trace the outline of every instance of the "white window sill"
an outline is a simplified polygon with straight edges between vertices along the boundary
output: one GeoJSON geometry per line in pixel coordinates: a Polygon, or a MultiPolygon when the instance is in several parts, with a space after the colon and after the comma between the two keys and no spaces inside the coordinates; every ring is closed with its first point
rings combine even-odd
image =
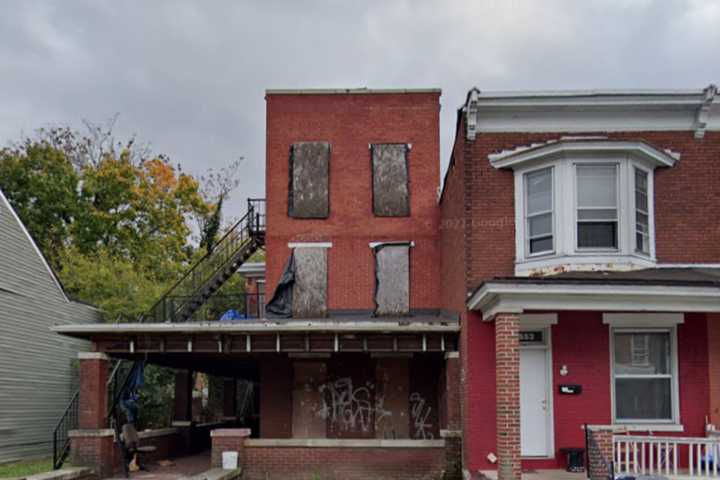
{"type": "Polygon", "coordinates": [[[643,256],[630,254],[624,255],[619,254],[575,253],[576,254],[546,255],[538,257],[532,257],[516,262],[515,271],[516,276],[527,276],[555,274],[561,271],[623,271],[655,267],[656,263],[654,259],[643,256]]]}

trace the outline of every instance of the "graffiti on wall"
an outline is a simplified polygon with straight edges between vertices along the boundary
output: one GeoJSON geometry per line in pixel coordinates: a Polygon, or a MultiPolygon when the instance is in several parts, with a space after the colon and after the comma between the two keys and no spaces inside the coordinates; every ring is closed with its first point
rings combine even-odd
{"type": "MultiPolygon", "coordinates": [[[[370,432],[374,430],[378,432],[384,431],[385,424],[390,424],[394,413],[385,407],[385,399],[383,395],[375,394],[375,386],[370,381],[356,387],[351,377],[344,377],[334,381],[328,382],[319,386],[318,390],[321,395],[321,405],[315,412],[319,417],[329,421],[337,431],[355,431],[370,432]]],[[[414,392],[409,397],[411,418],[415,433],[410,437],[418,439],[433,439],[432,408],[419,392],[414,392]]],[[[403,417],[403,412],[394,412],[403,417]]]]}
{"type": "Polygon", "coordinates": [[[318,390],[322,395],[322,405],[317,413],[322,419],[327,419],[340,431],[359,431],[367,432],[371,431],[372,427],[376,426],[393,413],[383,407],[384,399],[378,395],[374,400],[372,392],[374,385],[369,382],[364,385],[355,387],[351,377],[346,377],[321,385],[318,390]]]}
{"type": "Polygon", "coordinates": [[[410,411],[411,417],[415,431],[413,438],[418,439],[433,439],[434,437],[432,432],[433,426],[431,420],[431,416],[432,408],[427,403],[420,393],[415,392],[410,395],[410,401],[411,407],[410,411]]]}

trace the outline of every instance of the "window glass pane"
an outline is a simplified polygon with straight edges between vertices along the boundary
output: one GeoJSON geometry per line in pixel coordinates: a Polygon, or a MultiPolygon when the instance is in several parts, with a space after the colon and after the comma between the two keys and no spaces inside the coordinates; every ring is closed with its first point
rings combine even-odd
{"type": "Polygon", "coordinates": [[[529,233],[531,238],[534,237],[545,234],[552,234],[552,213],[547,213],[549,214],[544,214],[535,216],[529,219],[529,233]]]}
{"type": "Polygon", "coordinates": [[[630,379],[620,378],[615,381],[616,418],[620,420],[672,420],[672,390],[670,378],[639,379],[630,379]]]}
{"type": "Polygon", "coordinates": [[[578,220],[617,220],[617,209],[598,209],[588,210],[582,209],[578,211],[578,220]]]}
{"type": "Polygon", "coordinates": [[[616,332],[614,337],[615,375],[629,374],[638,375],[646,375],[671,374],[670,366],[671,352],[670,334],[666,332],[646,333],[632,333],[616,332]]]}
{"type": "Polygon", "coordinates": [[[551,251],[553,248],[553,241],[552,237],[542,237],[544,238],[531,239],[529,243],[530,243],[530,253],[534,253],[551,251]]]}
{"type": "Polygon", "coordinates": [[[577,168],[577,184],[578,208],[587,207],[615,207],[617,204],[617,194],[616,167],[613,165],[579,165],[577,168]]]}
{"type": "Polygon", "coordinates": [[[530,215],[539,212],[552,210],[552,168],[542,170],[526,174],[527,214],[530,215]]]}
{"type": "Polygon", "coordinates": [[[636,168],[635,171],[635,195],[636,209],[635,213],[636,217],[636,250],[640,252],[649,253],[649,227],[647,187],[648,189],[648,174],[645,172],[636,168]]]}
{"type": "Polygon", "coordinates": [[[577,235],[578,247],[583,248],[617,248],[617,222],[594,222],[590,223],[578,223],[578,230],[577,235]]]}

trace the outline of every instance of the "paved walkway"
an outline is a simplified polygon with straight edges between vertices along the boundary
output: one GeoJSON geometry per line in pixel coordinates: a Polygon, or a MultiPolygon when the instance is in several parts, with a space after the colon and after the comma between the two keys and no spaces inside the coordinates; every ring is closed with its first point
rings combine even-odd
{"type": "MultiPolygon", "coordinates": [[[[173,465],[163,467],[156,462],[150,462],[146,465],[147,471],[142,471],[131,473],[130,480],[176,480],[183,477],[187,477],[199,474],[210,469],[210,452],[205,452],[200,454],[172,459],[173,465]]],[[[110,480],[125,480],[124,474],[120,473],[110,480]]]]}

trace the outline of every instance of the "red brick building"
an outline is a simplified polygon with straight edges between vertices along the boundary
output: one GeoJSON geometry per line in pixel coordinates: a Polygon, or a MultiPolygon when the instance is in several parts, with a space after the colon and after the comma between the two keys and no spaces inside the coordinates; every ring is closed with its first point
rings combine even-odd
{"type": "Polygon", "coordinates": [[[594,426],[593,442],[604,445],[605,460],[615,459],[616,472],[640,473],[661,467],[662,473],[711,474],[718,442],[709,430],[720,423],[717,367],[720,300],[720,163],[720,103],[716,87],[696,91],[618,92],[485,93],[472,89],[458,115],[456,138],[441,200],[442,308],[461,312],[464,467],[467,472],[496,471],[499,478],[519,479],[521,467],[535,469],[565,467],[565,448],[585,448],[585,424],[594,426]]]}
{"type": "Polygon", "coordinates": [[[230,425],[237,408],[235,380],[251,381],[257,390],[250,429],[215,428],[212,434],[213,462],[218,464],[220,449],[240,450],[245,478],[367,478],[390,479],[460,478],[458,314],[445,312],[441,306],[439,236],[439,90],[360,90],[267,91],[266,201],[250,200],[247,214],[219,243],[217,249],[155,307],[140,323],[82,328],[76,325],[58,328],[63,333],[91,339],[98,354],[80,361],[87,366],[79,401],[81,412],[92,412],[72,436],[76,462],[93,464],[106,473],[108,432],[104,429],[107,413],[99,387],[108,379],[107,356],[163,364],[177,369],[175,423],[197,445],[210,428],[193,425],[189,399],[189,372],[198,371],[227,378],[226,412],[230,425]],[[248,278],[245,309],[232,305],[238,319],[228,321],[213,292],[237,270],[248,278]],[[246,263],[255,250],[265,248],[265,282],[258,282],[262,266],[246,263]],[[266,304],[258,318],[260,296],[266,304]]]}
{"type": "Polygon", "coordinates": [[[287,90],[267,92],[266,201],[250,200],[247,215],[220,241],[214,253],[200,263],[137,324],[58,326],[60,333],[92,340],[96,353],[81,358],[80,426],[72,435],[76,461],[108,472],[109,441],[107,400],[108,356],[156,363],[177,368],[174,442],[212,444],[215,464],[223,450],[238,450],[248,478],[306,478],[314,473],[331,478],[460,478],[462,473],[518,480],[523,469],[565,469],[568,449],[587,450],[593,477],[614,466],[618,472],[641,473],[662,468],[666,474],[714,475],[720,446],[712,427],[720,423],[720,382],[717,369],[720,341],[720,103],[715,86],[701,91],[484,93],[472,89],[458,115],[452,157],[439,198],[439,90],[287,90]],[[219,285],[237,270],[260,273],[246,262],[258,247],[266,249],[266,289],[251,279],[244,305],[266,304],[241,320],[225,321],[211,300],[219,285]],[[226,377],[227,428],[192,425],[188,398],[191,370],[226,377]],[[256,385],[252,425],[237,420],[237,379],[256,385]]]}

